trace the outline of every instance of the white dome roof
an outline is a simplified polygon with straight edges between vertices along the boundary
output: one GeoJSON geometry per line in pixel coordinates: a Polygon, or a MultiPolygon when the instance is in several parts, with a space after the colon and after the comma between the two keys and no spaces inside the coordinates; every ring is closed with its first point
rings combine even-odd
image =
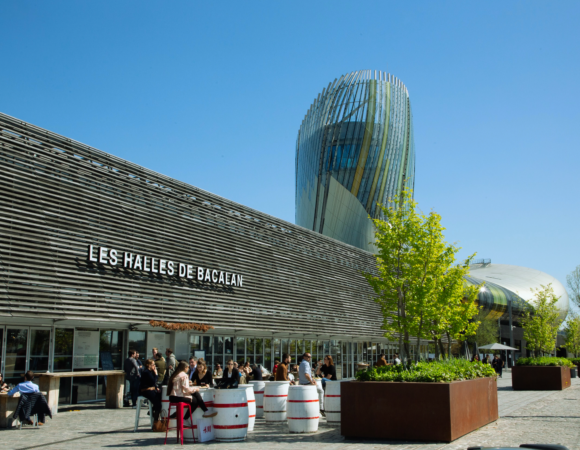
{"type": "Polygon", "coordinates": [[[569,298],[566,290],[562,283],[552,276],[543,272],[533,269],[519,266],[498,264],[493,264],[481,265],[477,264],[470,267],[470,275],[479,279],[497,284],[513,292],[529,303],[534,298],[534,294],[531,290],[531,288],[537,289],[547,285],[551,284],[555,294],[559,299],[556,305],[560,311],[560,318],[565,320],[569,307],[569,298]]]}

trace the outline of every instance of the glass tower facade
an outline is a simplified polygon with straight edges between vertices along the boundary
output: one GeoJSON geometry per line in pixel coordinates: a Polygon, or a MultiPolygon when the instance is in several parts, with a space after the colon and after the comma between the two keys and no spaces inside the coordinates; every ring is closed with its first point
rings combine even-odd
{"type": "Polygon", "coordinates": [[[414,189],[415,157],[412,114],[408,91],[402,82],[389,74],[379,71],[356,71],[343,76],[328,85],[314,101],[303,120],[298,134],[296,152],[296,224],[368,251],[374,251],[374,227],[369,217],[377,218],[381,214],[377,204],[388,204],[389,200],[397,197],[404,188],[414,189]]]}

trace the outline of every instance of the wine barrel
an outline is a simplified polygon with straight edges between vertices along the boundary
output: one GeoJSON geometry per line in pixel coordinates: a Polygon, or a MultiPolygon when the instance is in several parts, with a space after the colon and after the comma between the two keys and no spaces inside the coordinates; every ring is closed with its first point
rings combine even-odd
{"type": "Polygon", "coordinates": [[[341,381],[327,381],[326,386],[324,406],[324,410],[326,415],[326,420],[328,424],[336,425],[340,424],[341,418],[341,381]]]}
{"type": "Polygon", "coordinates": [[[318,394],[316,387],[312,385],[306,386],[289,386],[287,402],[287,415],[289,430],[292,433],[313,433],[317,431],[320,417],[319,401],[318,394]]]}
{"type": "Polygon", "coordinates": [[[264,393],[265,385],[270,382],[268,381],[256,380],[258,381],[250,381],[250,383],[254,388],[254,394],[256,402],[256,418],[263,418],[264,416],[263,404],[264,398],[264,393]]]}
{"type": "Polygon", "coordinates": [[[238,387],[240,389],[244,388],[247,389],[248,412],[249,416],[248,427],[248,433],[254,430],[255,421],[256,415],[256,402],[254,392],[254,386],[251,384],[239,384],[238,387]]]}
{"type": "Polygon", "coordinates": [[[266,384],[264,394],[264,401],[263,405],[264,415],[266,422],[286,422],[286,402],[288,394],[288,389],[290,386],[289,381],[274,381],[266,384]]]}
{"type": "Polygon", "coordinates": [[[243,441],[247,436],[249,417],[247,395],[247,389],[217,389],[214,394],[214,408],[218,413],[213,419],[216,441],[225,442],[243,441]]]}
{"type": "MultiPolygon", "coordinates": [[[[208,409],[208,413],[213,412],[214,398],[214,393],[215,389],[210,388],[206,389],[200,389],[199,392],[205,404],[208,409]]],[[[201,407],[197,407],[192,416],[194,428],[194,432],[195,440],[199,440],[199,433],[197,427],[197,420],[203,417],[204,413],[201,407]]],[[[184,429],[184,442],[194,442],[193,438],[192,433],[190,429],[184,429]]],[[[184,424],[189,425],[189,419],[184,421],[184,424]]],[[[214,419],[210,417],[208,420],[212,421],[214,419]]]]}

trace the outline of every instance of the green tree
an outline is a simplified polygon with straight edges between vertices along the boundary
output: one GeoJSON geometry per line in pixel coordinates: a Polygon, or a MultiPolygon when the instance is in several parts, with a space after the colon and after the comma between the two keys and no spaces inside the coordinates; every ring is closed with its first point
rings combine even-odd
{"type": "Polygon", "coordinates": [[[570,312],[566,321],[564,328],[565,336],[566,334],[565,348],[570,352],[577,358],[580,351],[580,317],[574,312],[570,312]]]}
{"type": "MultiPolygon", "coordinates": [[[[391,201],[391,206],[380,205],[385,219],[374,219],[377,254],[377,274],[363,273],[377,295],[375,300],[381,307],[383,318],[382,328],[387,338],[399,340],[400,354],[405,359],[409,353],[411,339],[416,338],[419,342],[428,338],[440,339],[444,333],[454,339],[475,333],[478,324],[470,320],[477,314],[476,298],[478,286],[467,286],[462,278],[469,272],[469,264],[474,255],[460,264],[454,264],[459,247],[445,243],[439,214],[432,212],[427,215],[417,212],[417,204],[412,198],[410,191],[404,191],[399,199],[391,201]]],[[[417,351],[416,359],[420,359],[417,351]]]]}
{"type": "Polygon", "coordinates": [[[535,356],[540,356],[546,353],[550,353],[555,349],[558,330],[561,324],[559,317],[559,311],[556,305],[559,298],[555,296],[551,283],[546,286],[541,285],[541,289],[531,289],[535,297],[530,304],[531,310],[524,313],[524,316],[521,322],[522,325],[524,338],[527,342],[527,348],[533,351],[535,356]]]}
{"type": "Polygon", "coordinates": [[[490,320],[485,318],[488,313],[481,310],[473,320],[480,322],[475,334],[467,339],[470,344],[477,343],[478,346],[482,346],[490,344],[499,342],[499,331],[498,324],[497,320],[490,320]]]}

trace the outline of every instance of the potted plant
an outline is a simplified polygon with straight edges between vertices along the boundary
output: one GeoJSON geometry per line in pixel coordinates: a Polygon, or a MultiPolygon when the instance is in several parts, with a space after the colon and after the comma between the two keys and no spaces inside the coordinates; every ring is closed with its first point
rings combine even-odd
{"type": "Polygon", "coordinates": [[[461,360],[448,360],[429,363],[420,361],[421,356],[417,350],[411,362],[411,346],[431,340],[435,342],[439,354],[445,354],[444,341],[447,345],[447,354],[449,358],[452,340],[464,339],[476,333],[479,322],[475,317],[480,312],[476,302],[478,290],[483,286],[468,285],[463,278],[469,273],[469,265],[474,255],[459,264],[454,263],[459,248],[445,242],[439,215],[433,211],[426,215],[418,212],[410,191],[403,191],[400,197],[391,201],[389,207],[381,206],[383,220],[373,219],[376,230],[376,272],[363,274],[376,294],[375,301],[382,307],[384,336],[399,341],[399,351],[403,364],[370,369],[357,375],[357,380],[341,384],[341,434],[348,438],[363,438],[438,441],[451,441],[498,418],[497,389],[495,373],[490,366],[461,360]]]}
{"type": "Polygon", "coordinates": [[[512,386],[514,390],[562,390],[570,387],[571,381],[570,369],[575,367],[574,363],[565,358],[551,357],[539,357],[537,358],[519,358],[512,370],[512,386]]]}
{"type": "Polygon", "coordinates": [[[495,372],[490,365],[459,359],[450,359],[441,361],[412,363],[407,368],[402,365],[382,366],[357,374],[357,381],[345,382],[341,384],[341,434],[347,438],[361,438],[436,441],[450,442],[464,435],[498,419],[497,381],[495,372]]]}

